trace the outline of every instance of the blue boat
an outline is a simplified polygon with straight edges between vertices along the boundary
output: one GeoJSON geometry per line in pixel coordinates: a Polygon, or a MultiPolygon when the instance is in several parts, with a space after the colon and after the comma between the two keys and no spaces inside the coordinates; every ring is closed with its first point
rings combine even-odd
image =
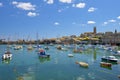
{"type": "Polygon", "coordinates": [[[46,55],[45,50],[41,49],[40,49],[39,53],[38,51],[38,56],[44,58],[49,58],[51,56],[47,54],[46,55]]]}

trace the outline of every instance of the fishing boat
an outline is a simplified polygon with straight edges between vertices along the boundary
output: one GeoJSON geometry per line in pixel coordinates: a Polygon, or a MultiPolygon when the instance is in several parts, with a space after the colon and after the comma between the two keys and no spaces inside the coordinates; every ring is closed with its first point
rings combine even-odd
{"type": "Polygon", "coordinates": [[[12,58],[12,53],[11,55],[10,51],[7,51],[3,54],[2,59],[3,60],[11,60],[12,58]]]}
{"type": "Polygon", "coordinates": [[[90,65],[88,63],[84,62],[77,62],[76,60],[76,64],[78,64],[82,67],[86,67],[86,68],[90,65]]]}
{"type": "Polygon", "coordinates": [[[45,50],[49,50],[49,47],[47,46],[44,47],[45,50]]]}
{"type": "Polygon", "coordinates": [[[68,57],[73,57],[73,54],[68,54],[68,57]]]}
{"type": "Polygon", "coordinates": [[[61,50],[62,48],[61,44],[60,46],[59,44],[57,47],[58,50],[61,50]]]}
{"type": "Polygon", "coordinates": [[[118,51],[114,53],[113,56],[120,56],[120,51],[118,51]]]}
{"type": "Polygon", "coordinates": [[[111,67],[113,65],[111,63],[105,62],[100,62],[100,65],[104,67],[111,67]]]}
{"type": "Polygon", "coordinates": [[[101,59],[104,61],[114,62],[118,62],[118,60],[119,59],[115,58],[115,56],[103,56],[101,59]]]}
{"type": "Polygon", "coordinates": [[[33,50],[33,49],[32,45],[28,45],[27,49],[29,50],[33,50]]]}
{"type": "MultiPolygon", "coordinates": [[[[9,49],[9,47],[7,47],[7,49],[3,55],[2,54],[2,58],[3,62],[5,60],[11,60],[12,59],[12,55],[9,49]]],[[[9,37],[8,39],[8,46],[9,44],[9,37]]]]}
{"type": "Polygon", "coordinates": [[[76,53],[82,53],[83,51],[78,49],[74,49],[73,52],[76,53]]]}
{"type": "Polygon", "coordinates": [[[47,58],[51,56],[47,54],[46,54],[44,49],[40,49],[38,53],[38,56],[43,58],[47,58]]]}
{"type": "Polygon", "coordinates": [[[15,45],[14,48],[14,50],[19,50],[23,48],[23,46],[19,45],[15,45]]]}

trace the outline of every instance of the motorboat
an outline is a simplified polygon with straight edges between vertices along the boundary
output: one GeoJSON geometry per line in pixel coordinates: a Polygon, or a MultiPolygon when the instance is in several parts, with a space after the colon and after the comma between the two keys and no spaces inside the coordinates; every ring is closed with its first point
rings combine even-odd
{"type": "Polygon", "coordinates": [[[50,55],[45,53],[45,50],[44,49],[40,49],[38,53],[38,56],[43,58],[47,58],[51,56],[50,55]]]}
{"type": "Polygon", "coordinates": [[[73,57],[75,55],[71,54],[68,54],[68,57],[73,57]]]}
{"type": "Polygon", "coordinates": [[[113,54],[115,56],[120,56],[120,51],[118,51],[113,54]]]}
{"type": "Polygon", "coordinates": [[[104,56],[100,59],[107,61],[114,62],[118,62],[118,59],[114,56],[104,56]]]}
{"type": "Polygon", "coordinates": [[[57,47],[58,50],[61,50],[62,48],[61,44],[60,46],[59,44],[57,47]]]}
{"type": "Polygon", "coordinates": [[[2,59],[3,60],[11,60],[12,56],[13,55],[9,52],[11,51],[7,51],[3,54],[2,59]]]}
{"type": "Polygon", "coordinates": [[[100,62],[100,65],[104,67],[111,67],[113,65],[111,63],[105,62],[100,62]]]}
{"type": "Polygon", "coordinates": [[[33,50],[33,49],[32,45],[28,45],[27,49],[29,50],[33,50]]]}
{"type": "Polygon", "coordinates": [[[88,63],[84,62],[76,62],[76,64],[78,64],[82,67],[86,67],[86,68],[90,65],[88,63]]]}

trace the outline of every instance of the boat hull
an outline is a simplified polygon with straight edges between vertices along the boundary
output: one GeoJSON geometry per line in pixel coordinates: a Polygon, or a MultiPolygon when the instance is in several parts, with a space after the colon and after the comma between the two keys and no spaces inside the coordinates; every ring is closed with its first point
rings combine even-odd
{"type": "Polygon", "coordinates": [[[101,58],[103,62],[104,61],[113,62],[117,62],[117,60],[109,59],[105,58],[101,58]]]}
{"type": "Polygon", "coordinates": [[[110,63],[104,62],[100,62],[100,65],[106,67],[111,67],[113,65],[110,63]]]}

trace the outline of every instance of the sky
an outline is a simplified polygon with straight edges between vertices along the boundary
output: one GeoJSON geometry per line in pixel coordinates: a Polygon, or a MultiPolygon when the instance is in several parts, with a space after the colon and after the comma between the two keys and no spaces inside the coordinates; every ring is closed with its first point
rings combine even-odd
{"type": "Polygon", "coordinates": [[[0,0],[0,38],[8,38],[16,40],[19,39],[36,39],[36,34],[38,34],[40,39],[49,38],[54,38],[58,37],[74,35],[78,36],[82,33],[87,32],[91,32],[93,31],[93,27],[96,26],[97,30],[97,32],[105,32],[110,31],[114,32],[116,28],[119,33],[120,31],[120,9],[119,11],[120,5],[120,0],[0,0]]]}

